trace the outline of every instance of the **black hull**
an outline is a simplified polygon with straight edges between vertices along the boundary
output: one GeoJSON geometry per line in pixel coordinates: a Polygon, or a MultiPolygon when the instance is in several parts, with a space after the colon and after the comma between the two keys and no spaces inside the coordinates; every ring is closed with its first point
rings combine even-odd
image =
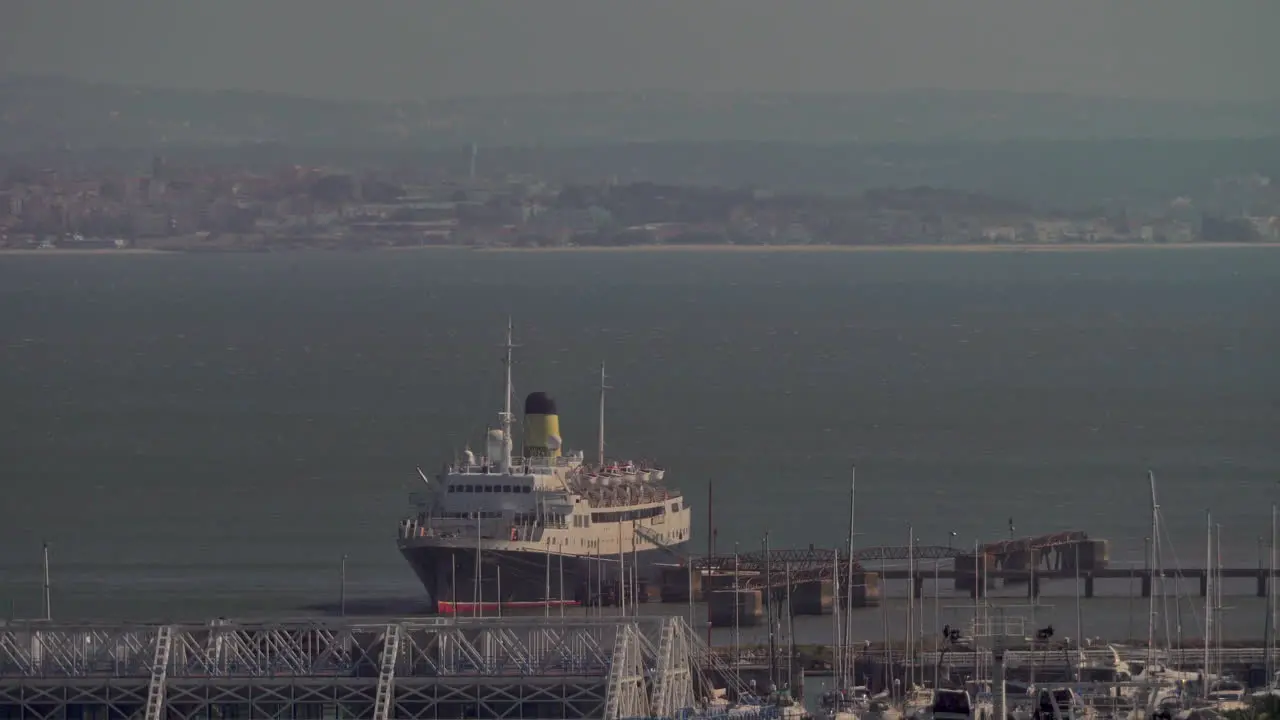
{"type": "MultiPolygon", "coordinates": [[[[539,552],[482,551],[479,593],[477,598],[476,565],[477,550],[439,547],[404,547],[401,552],[423,585],[429,597],[429,612],[438,612],[438,602],[540,602],[548,600],[567,600],[585,604],[614,604],[617,593],[618,562],[616,556],[600,558],[550,554],[539,552]],[[547,588],[548,561],[550,565],[550,589],[547,588]]],[[[637,553],[634,557],[642,583],[653,582],[653,565],[675,560],[661,549],[637,553]]],[[[634,558],[629,553],[626,558],[628,575],[634,558]]]]}

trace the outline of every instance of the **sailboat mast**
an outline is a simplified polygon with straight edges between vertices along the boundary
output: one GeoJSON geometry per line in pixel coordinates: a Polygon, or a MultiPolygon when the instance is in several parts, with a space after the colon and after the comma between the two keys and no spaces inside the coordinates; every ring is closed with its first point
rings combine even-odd
{"type": "MultiPolygon", "coordinates": [[[[1080,544],[1077,542],[1073,544],[1074,550],[1075,596],[1077,655],[1083,646],[1085,636],[1083,628],[1081,600],[1081,592],[1079,572],[1080,567],[1079,548],[1080,544]]],[[[1082,664],[1077,657],[1075,679],[1077,683],[1081,682],[1082,664]]]]}
{"type": "Polygon", "coordinates": [[[617,524],[618,532],[618,598],[621,617],[627,615],[627,588],[625,552],[623,546],[621,524],[617,524]]]}
{"type": "Polygon", "coordinates": [[[598,463],[602,468],[605,463],[605,410],[606,390],[609,389],[606,383],[606,378],[605,365],[602,361],[600,369],[599,406],[598,429],[598,450],[597,457],[598,463]]]}
{"type": "Polygon", "coordinates": [[[915,645],[914,627],[915,623],[915,559],[914,530],[913,526],[909,524],[908,563],[908,599],[906,641],[906,654],[904,659],[907,663],[907,680],[905,689],[909,689],[915,681],[914,674],[914,667],[911,661],[914,657],[915,645]]]}
{"type": "Polygon", "coordinates": [[[763,549],[765,557],[765,580],[763,601],[766,619],[768,623],[769,680],[771,686],[776,687],[777,677],[774,626],[774,611],[772,599],[773,591],[769,537],[769,533],[766,529],[763,539],[763,549]]]}
{"type": "Polygon", "coordinates": [[[1214,527],[1215,535],[1214,541],[1215,559],[1215,570],[1216,576],[1214,585],[1215,605],[1215,625],[1218,629],[1215,644],[1219,661],[1219,674],[1221,674],[1221,666],[1222,636],[1221,628],[1222,620],[1222,613],[1224,609],[1222,592],[1223,578],[1222,572],[1223,568],[1221,549],[1221,525],[1216,523],[1214,527]]]}
{"type": "Polygon", "coordinates": [[[1269,550],[1268,575],[1266,580],[1267,596],[1267,612],[1265,620],[1265,670],[1267,678],[1268,686],[1274,685],[1274,661],[1272,655],[1275,644],[1275,584],[1276,562],[1277,522],[1277,507],[1274,502],[1271,507],[1271,534],[1269,550]]]}
{"type": "Polygon", "coordinates": [[[1203,657],[1203,667],[1206,680],[1203,689],[1204,696],[1207,698],[1209,694],[1209,687],[1208,678],[1210,674],[1211,666],[1210,645],[1211,647],[1213,612],[1212,608],[1213,596],[1212,574],[1213,560],[1213,526],[1211,513],[1206,510],[1206,547],[1205,582],[1206,586],[1205,599],[1205,617],[1203,657]]]}
{"type": "Polygon", "coordinates": [[[787,663],[785,688],[790,689],[793,676],[793,659],[795,655],[793,618],[794,614],[792,607],[791,592],[792,586],[790,564],[787,560],[784,564],[784,571],[786,580],[785,597],[787,624],[787,663]]]}
{"type": "Polygon", "coordinates": [[[740,577],[738,544],[735,541],[734,548],[734,579],[733,583],[734,603],[734,621],[733,650],[734,666],[736,667],[740,661],[741,656],[740,653],[741,642],[740,629],[740,604],[741,600],[740,589],[740,577]]]}
{"type": "Polygon", "coordinates": [[[1154,589],[1155,576],[1159,573],[1157,566],[1158,558],[1157,548],[1159,543],[1158,528],[1158,514],[1159,508],[1156,491],[1156,483],[1153,471],[1148,471],[1151,501],[1151,542],[1149,546],[1150,557],[1148,565],[1149,581],[1153,587],[1149,595],[1148,649],[1145,667],[1151,667],[1154,660],[1155,621],[1157,609],[1156,596],[1154,589]]]}
{"type": "Polygon", "coordinates": [[[845,588],[846,598],[845,631],[843,645],[844,651],[848,656],[845,669],[848,676],[845,687],[854,687],[855,681],[852,659],[853,636],[851,619],[853,614],[854,558],[856,483],[856,467],[852,467],[851,472],[848,549],[847,579],[845,588]]]}
{"type": "Polygon", "coordinates": [[[841,609],[839,600],[841,583],[839,569],[839,548],[833,551],[832,580],[832,609],[835,646],[833,652],[833,678],[838,687],[843,677],[842,672],[842,657],[844,653],[845,637],[841,628],[841,609]]]}

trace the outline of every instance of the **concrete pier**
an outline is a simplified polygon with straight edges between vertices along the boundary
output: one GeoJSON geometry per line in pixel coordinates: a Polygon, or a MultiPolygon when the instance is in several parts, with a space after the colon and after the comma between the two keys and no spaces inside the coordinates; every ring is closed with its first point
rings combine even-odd
{"type": "MultiPolygon", "coordinates": [[[[1209,584],[1203,569],[1166,570],[1162,575],[1146,569],[1109,567],[1110,548],[1107,540],[1091,539],[1076,530],[1050,535],[1006,540],[979,546],[978,553],[960,548],[934,546],[861,548],[850,554],[816,548],[749,553],[732,556],[691,557],[694,600],[707,601],[716,588],[761,591],[771,587],[780,603],[785,587],[791,586],[794,612],[799,615],[829,614],[835,601],[844,606],[846,599],[832,600],[832,574],[845,581],[851,566],[854,574],[853,603],[854,607],[875,607],[881,602],[883,581],[906,581],[911,583],[917,596],[923,596],[930,578],[954,582],[954,589],[973,597],[987,597],[994,588],[1019,586],[1029,599],[1039,597],[1047,580],[1058,586],[1079,581],[1083,597],[1094,598],[1098,580],[1118,581],[1129,580],[1142,597],[1150,597],[1157,577],[1186,582],[1199,581],[1201,597],[1206,593],[1209,584]],[[876,560],[894,562],[877,572],[868,571],[876,560]],[[914,568],[903,567],[914,558],[914,568]]],[[[689,601],[690,581],[688,566],[669,566],[659,572],[649,597],[682,604],[689,601]]],[[[1254,579],[1257,596],[1263,597],[1267,594],[1268,571],[1255,567],[1228,567],[1214,571],[1225,580],[1254,579]]],[[[1239,583],[1226,583],[1226,592],[1239,592],[1239,583]]]]}
{"type": "MultiPolygon", "coordinates": [[[[955,557],[953,570],[948,573],[939,573],[939,577],[950,577],[954,579],[954,588],[958,591],[968,592],[972,598],[980,594],[984,598],[988,591],[997,587],[992,572],[997,569],[996,557],[985,553],[975,557],[973,554],[960,554],[955,557]],[[981,581],[977,578],[981,574],[981,581]]],[[[894,574],[890,572],[885,572],[885,579],[894,579],[894,574]]]]}
{"type": "Polygon", "coordinates": [[[740,590],[736,591],[730,590],[714,591],[709,594],[708,609],[708,618],[712,627],[755,627],[764,620],[763,592],[759,590],[740,590]]]}
{"type": "MultiPolygon", "coordinates": [[[[834,583],[829,579],[809,582],[797,583],[792,587],[792,600],[793,612],[797,615],[826,615],[832,613],[833,604],[838,601],[834,598],[834,583]]],[[[879,573],[859,572],[853,575],[852,599],[854,608],[878,607],[881,603],[882,591],[879,573]]],[[[842,608],[849,600],[848,590],[843,586],[847,583],[847,579],[842,578],[841,591],[838,603],[842,608]]]]}

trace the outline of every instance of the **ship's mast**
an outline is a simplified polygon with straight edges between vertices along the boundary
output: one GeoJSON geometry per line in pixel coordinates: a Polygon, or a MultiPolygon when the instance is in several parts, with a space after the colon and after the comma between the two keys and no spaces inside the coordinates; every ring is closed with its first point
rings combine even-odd
{"type": "Polygon", "coordinates": [[[505,370],[504,405],[503,410],[500,414],[500,421],[506,450],[503,454],[501,465],[504,472],[509,471],[511,464],[510,449],[513,445],[511,435],[514,418],[512,411],[512,404],[513,388],[512,379],[513,351],[516,346],[513,343],[513,330],[512,321],[509,316],[506,334],[504,366],[505,370]]]}
{"type": "Polygon", "coordinates": [[[600,368],[599,405],[598,430],[598,462],[599,466],[603,467],[605,463],[605,441],[604,437],[605,425],[605,408],[606,390],[610,389],[606,384],[606,378],[605,365],[602,361],[600,368]]]}

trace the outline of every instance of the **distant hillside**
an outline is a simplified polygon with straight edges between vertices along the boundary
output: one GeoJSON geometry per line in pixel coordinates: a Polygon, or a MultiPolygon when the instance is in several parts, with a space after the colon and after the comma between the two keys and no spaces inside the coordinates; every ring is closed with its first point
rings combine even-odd
{"type": "Polygon", "coordinates": [[[617,93],[459,98],[417,103],[344,102],[242,92],[203,92],[99,85],[54,78],[11,77],[0,80],[0,151],[58,148],[147,148],[168,145],[218,145],[271,141],[297,147],[398,148],[442,148],[477,142],[487,146],[611,144],[621,142],[796,142],[803,143],[1037,140],[1247,138],[1280,133],[1280,101],[1222,105],[1004,93],[925,92],[842,95],[735,94],[617,93]]]}

